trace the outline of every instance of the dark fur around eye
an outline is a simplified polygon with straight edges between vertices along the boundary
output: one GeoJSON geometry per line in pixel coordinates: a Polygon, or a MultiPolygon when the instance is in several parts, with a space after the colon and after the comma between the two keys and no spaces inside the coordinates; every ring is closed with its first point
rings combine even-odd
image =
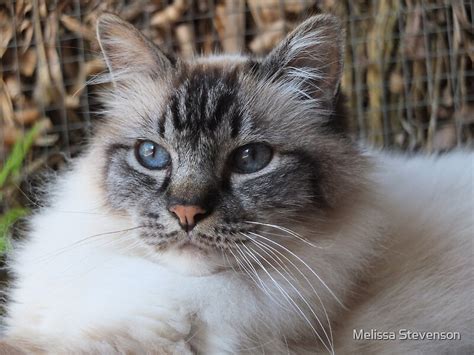
{"type": "Polygon", "coordinates": [[[109,148],[107,152],[108,157],[105,168],[105,178],[104,183],[106,188],[108,201],[114,208],[121,209],[133,208],[142,204],[146,204],[148,200],[162,194],[166,187],[169,181],[168,173],[163,172],[158,174],[149,175],[139,171],[128,163],[127,158],[131,147],[123,145],[114,145],[109,148]]]}
{"type": "Polygon", "coordinates": [[[296,151],[284,152],[285,156],[282,160],[281,166],[274,170],[243,182],[238,188],[239,195],[243,197],[244,208],[258,209],[260,211],[284,210],[288,216],[296,212],[306,209],[311,206],[322,208],[326,207],[327,203],[321,189],[322,182],[320,178],[318,163],[314,160],[310,159],[302,152],[296,151]]]}

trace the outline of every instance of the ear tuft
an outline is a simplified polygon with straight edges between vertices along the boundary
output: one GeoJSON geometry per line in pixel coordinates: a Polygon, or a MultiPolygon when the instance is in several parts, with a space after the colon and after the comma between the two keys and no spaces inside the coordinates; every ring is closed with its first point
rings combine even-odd
{"type": "Polygon", "coordinates": [[[338,19],[332,15],[317,15],[306,20],[287,36],[263,61],[262,68],[266,76],[274,80],[285,81],[294,86],[296,91],[308,98],[326,101],[332,100],[338,91],[343,69],[344,37],[344,31],[338,19]]]}
{"type": "Polygon", "coordinates": [[[104,13],[98,18],[96,30],[99,43],[107,65],[112,76],[115,80],[124,74],[140,73],[157,74],[171,68],[172,66],[172,60],[163,53],[152,41],[147,38],[133,26],[116,15],[109,13],[104,13]]]}

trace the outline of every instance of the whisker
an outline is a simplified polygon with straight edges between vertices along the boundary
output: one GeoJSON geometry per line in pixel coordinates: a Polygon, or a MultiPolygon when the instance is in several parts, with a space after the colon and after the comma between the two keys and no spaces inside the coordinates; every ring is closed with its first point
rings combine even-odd
{"type": "MultiPolygon", "coordinates": [[[[269,276],[271,280],[275,285],[280,292],[287,300],[292,298],[286,293],[286,292],[279,284],[269,273],[263,265],[263,264],[260,263],[258,259],[256,259],[252,254],[251,258],[255,260],[258,266],[269,276]]],[[[289,305],[298,310],[296,306],[290,302],[289,305]]],[[[280,306],[282,306],[282,304],[277,300],[273,300],[280,306]]],[[[287,310],[289,310],[285,307],[282,307],[287,310]]],[[[268,296],[272,297],[271,295],[268,296]]]]}
{"type": "MultiPolygon", "coordinates": [[[[271,266],[288,284],[297,294],[303,302],[308,308],[321,327],[328,341],[329,345],[328,347],[318,332],[314,329],[318,338],[324,345],[327,349],[329,351],[332,353],[334,352],[332,343],[324,327],[316,313],[313,308],[307,300],[302,294],[285,275],[284,275],[271,263],[264,257],[259,253],[253,249],[253,253],[257,254],[261,258],[271,266]]],[[[266,253],[272,260],[278,263],[275,258],[270,255],[266,253]]],[[[250,254],[251,253],[250,249],[246,245],[242,245],[244,246],[250,254]]]]}
{"type": "MultiPolygon", "coordinates": [[[[278,305],[281,306],[280,302],[274,298],[270,291],[265,284],[258,275],[259,274],[255,271],[253,276],[252,272],[243,265],[243,261],[238,258],[232,251],[231,249],[228,250],[232,253],[238,264],[243,273],[250,277],[251,279],[258,288],[278,305]],[[258,279],[258,282],[255,277],[255,275],[258,279]]],[[[251,264],[248,262],[247,260],[247,264],[251,264]]]]}
{"type": "Polygon", "coordinates": [[[261,286],[261,290],[268,296],[279,306],[287,310],[287,309],[284,304],[283,304],[278,300],[272,292],[265,284],[258,274],[257,270],[254,267],[252,263],[243,252],[240,248],[237,247],[236,251],[239,252],[239,253],[246,262],[249,267],[251,267],[255,276],[257,277],[260,282],[261,286]]]}
{"type": "MultiPolygon", "coordinates": [[[[328,314],[326,309],[318,293],[311,282],[307,277],[292,260],[282,253],[275,248],[263,242],[254,239],[249,237],[252,241],[254,243],[263,251],[265,251],[261,248],[264,248],[274,255],[280,262],[281,264],[285,265],[285,269],[286,269],[288,273],[288,269],[284,263],[278,255],[279,255],[289,262],[298,272],[304,279],[310,287],[317,298],[321,306],[325,316],[328,325],[329,335],[330,333],[331,344],[333,344],[333,338],[332,329],[328,314]]],[[[321,327],[323,327],[320,322],[321,327]]],[[[294,275],[293,273],[290,274],[294,275]]]]}
{"type": "Polygon", "coordinates": [[[250,261],[247,259],[245,255],[243,255],[241,251],[236,247],[235,251],[239,253],[239,254],[242,258],[242,260],[236,258],[236,260],[240,260],[242,268],[244,269],[246,274],[253,280],[257,287],[269,297],[273,300],[274,300],[274,296],[260,277],[250,261]],[[244,260],[248,268],[243,265],[244,260]]]}
{"type": "MultiPolygon", "coordinates": [[[[249,271],[245,268],[241,262],[237,257],[232,251],[232,249],[228,249],[233,255],[238,264],[238,265],[242,272],[246,274],[247,276],[251,278],[251,279],[259,289],[271,298],[273,299],[272,295],[266,291],[267,287],[266,286],[260,278],[259,279],[263,286],[259,286],[258,282],[253,275],[251,275],[249,271]]],[[[233,266],[230,262],[227,256],[224,251],[224,255],[231,267],[234,272],[237,273],[237,272],[233,266]]],[[[258,278],[258,275],[256,271],[255,274],[258,278]]],[[[275,302],[278,303],[280,302],[275,302]]]]}
{"type": "Polygon", "coordinates": [[[222,247],[219,247],[219,248],[221,251],[221,253],[225,258],[228,264],[232,269],[236,274],[238,272],[235,269],[233,265],[230,261],[227,254],[226,253],[226,249],[222,247]]]}
{"type": "MultiPolygon", "coordinates": [[[[258,282],[252,274],[248,270],[243,264],[242,262],[236,255],[232,250],[233,249],[228,249],[236,261],[238,266],[244,274],[245,274],[250,277],[252,281],[256,284],[257,287],[259,287],[258,282]]],[[[262,291],[266,293],[266,292],[263,288],[262,291]]]]}
{"type": "Polygon", "coordinates": [[[323,249],[325,248],[316,245],[309,241],[305,238],[297,233],[287,228],[276,225],[252,221],[244,221],[247,223],[265,226],[277,229],[285,232],[296,238],[301,241],[315,248],[323,249]]]}
{"type": "Polygon", "coordinates": [[[74,247],[79,246],[88,241],[96,238],[110,235],[119,233],[123,233],[145,227],[146,226],[135,226],[137,227],[133,227],[125,229],[115,231],[105,232],[88,236],[73,243],[64,247],[58,249],[54,251],[50,254],[48,254],[39,259],[35,260],[38,262],[46,261],[48,258],[60,255],[61,254],[68,251],[69,249],[74,247]]]}
{"type": "MultiPolygon", "coordinates": [[[[329,348],[323,340],[307,316],[303,311],[288,293],[271,275],[266,269],[257,257],[256,258],[252,251],[249,251],[248,255],[257,263],[268,276],[279,290],[284,297],[288,300],[302,317],[308,324],[320,340],[326,349],[332,354],[331,350],[329,348]]],[[[277,269],[265,258],[260,255],[260,256],[267,264],[271,266],[277,271],[277,269]]],[[[285,280],[290,283],[288,284],[293,285],[287,279],[285,280]]],[[[284,277],[283,275],[280,276],[284,277]]]]}
{"type": "Polygon", "coordinates": [[[280,244],[270,239],[263,236],[257,234],[253,232],[248,232],[251,234],[259,238],[261,238],[281,248],[290,254],[303,264],[322,284],[334,298],[346,311],[348,309],[347,308],[339,299],[329,287],[321,278],[303,259],[287,248],[280,244]]]}

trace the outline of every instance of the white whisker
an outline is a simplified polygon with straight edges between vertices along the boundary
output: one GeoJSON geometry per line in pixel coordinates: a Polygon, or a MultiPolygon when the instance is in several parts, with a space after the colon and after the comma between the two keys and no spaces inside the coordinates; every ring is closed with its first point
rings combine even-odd
{"type": "Polygon", "coordinates": [[[255,284],[261,290],[270,297],[273,297],[267,292],[266,288],[263,283],[260,279],[260,277],[258,281],[255,277],[255,274],[252,274],[252,272],[244,266],[243,261],[239,259],[235,253],[233,252],[231,248],[230,247],[229,251],[233,256],[237,263],[239,268],[241,269],[243,273],[247,275],[255,284]],[[258,284],[261,283],[260,285],[258,284]]]}
{"type": "MultiPolygon", "coordinates": [[[[332,354],[330,349],[322,339],[318,332],[308,317],[293,299],[285,289],[281,286],[253,253],[253,252],[248,249],[243,243],[243,247],[246,247],[248,251],[247,255],[248,255],[256,262],[272,281],[282,294],[290,303],[297,311],[308,324],[313,331],[327,350],[332,354]]],[[[265,258],[260,255],[260,258],[263,260],[274,269],[278,272],[278,270],[265,258]]],[[[286,279],[287,282],[292,286],[291,282],[286,279]]],[[[280,272],[280,274],[285,280],[285,278],[280,272]]]]}
{"type": "MultiPolygon", "coordinates": [[[[275,256],[286,268],[287,271],[288,269],[284,263],[278,255],[282,257],[292,265],[304,279],[310,287],[320,303],[326,319],[328,326],[331,342],[333,345],[333,338],[332,329],[328,314],[326,309],[319,295],[314,287],[308,278],[299,268],[294,262],[282,253],[275,248],[265,243],[249,237],[259,248],[263,250],[263,248],[267,250],[275,256]]],[[[319,324],[323,327],[321,323],[319,324]]]]}
{"type": "MultiPolygon", "coordinates": [[[[283,308],[283,309],[287,309],[279,300],[275,298],[275,294],[274,296],[271,291],[260,277],[257,271],[254,267],[252,263],[242,251],[236,246],[236,251],[240,254],[242,258],[246,263],[252,269],[253,273],[257,279],[258,279],[261,286],[260,289],[277,304],[283,308]]],[[[254,281],[255,283],[255,278],[254,281]]]]}
{"type": "Polygon", "coordinates": [[[287,248],[280,244],[270,239],[252,232],[249,232],[250,234],[268,241],[273,244],[281,248],[290,254],[303,264],[322,284],[334,298],[343,308],[347,310],[347,308],[339,299],[329,287],[321,278],[303,259],[287,248]]]}
{"type": "MultiPolygon", "coordinates": [[[[251,251],[244,243],[243,247],[247,249],[248,253],[254,253],[271,266],[288,284],[297,294],[303,302],[308,308],[322,329],[328,341],[329,345],[328,347],[325,342],[320,335],[315,329],[316,334],[320,341],[324,344],[326,348],[331,348],[330,352],[332,353],[334,352],[333,347],[331,340],[319,318],[313,308],[307,300],[288,278],[284,275],[271,263],[268,260],[255,250],[251,251]]],[[[272,256],[266,253],[272,260],[276,262],[281,266],[272,256]]]]}
{"type": "Polygon", "coordinates": [[[252,221],[244,221],[247,223],[265,226],[277,229],[285,232],[296,238],[301,241],[315,248],[323,249],[323,247],[318,246],[309,241],[308,240],[297,233],[291,230],[284,227],[278,226],[273,224],[263,223],[252,221]]]}
{"type": "Polygon", "coordinates": [[[137,226],[129,228],[120,230],[101,233],[95,234],[81,239],[64,247],[57,249],[51,253],[47,254],[40,258],[35,260],[35,262],[43,262],[48,260],[48,258],[54,257],[66,252],[72,248],[83,245],[85,243],[95,239],[119,233],[124,233],[144,227],[145,226],[137,226]]]}

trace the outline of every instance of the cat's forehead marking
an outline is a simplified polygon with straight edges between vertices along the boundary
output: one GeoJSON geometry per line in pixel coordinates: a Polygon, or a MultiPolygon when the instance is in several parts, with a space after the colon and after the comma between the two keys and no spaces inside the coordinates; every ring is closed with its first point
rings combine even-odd
{"type": "Polygon", "coordinates": [[[238,135],[242,122],[242,112],[239,98],[240,82],[237,68],[224,68],[217,66],[197,66],[183,71],[176,80],[167,104],[167,108],[163,117],[159,124],[159,133],[164,134],[166,123],[168,119],[176,132],[193,136],[196,140],[201,134],[206,135],[212,134],[219,130],[229,132],[230,137],[234,138],[238,135]]]}

